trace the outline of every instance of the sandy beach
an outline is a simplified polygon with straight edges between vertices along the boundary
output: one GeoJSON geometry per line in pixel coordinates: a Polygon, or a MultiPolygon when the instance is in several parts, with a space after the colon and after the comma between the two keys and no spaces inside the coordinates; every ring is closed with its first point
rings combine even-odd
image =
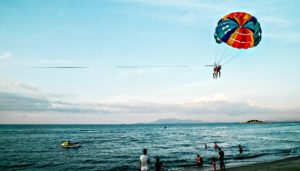
{"type": "Polygon", "coordinates": [[[270,162],[255,164],[247,165],[245,166],[230,168],[226,170],[230,171],[241,171],[239,170],[246,171],[288,171],[299,171],[300,169],[300,156],[298,157],[296,157],[279,160],[270,162]]]}
{"type": "MultiPolygon", "coordinates": [[[[299,171],[300,169],[300,155],[299,157],[285,158],[287,159],[278,160],[270,162],[260,163],[242,166],[229,168],[225,169],[228,171],[288,171],[299,171]]],[[[184,170],[189,171],[209,171],[212,169],[210,168],[187,168],[184,170]]]]}

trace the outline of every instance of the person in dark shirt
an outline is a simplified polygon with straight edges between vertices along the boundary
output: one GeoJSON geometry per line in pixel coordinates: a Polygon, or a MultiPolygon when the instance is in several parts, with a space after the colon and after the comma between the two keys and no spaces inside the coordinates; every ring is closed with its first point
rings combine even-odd
{"type": "Polygon", "coordinates": [[[160,160],[159,156],[156,157],[155,167],[155,171],[161,171],[163,166],[163,164],[160,160]]]}
{"type": "Polygon", "coordinates": [[[241,144],[239,144],[238,148],[239,146],[239,151],[241,155],[243,152],[243,148],[241,144]]]}
{"type": "Polygon", "coordinates": [[[220,166],[220,170],[225,170],[224,156],[224,151],[221,150],[221,148],[218,148],[219,152],[219,156],[220,166]]]}

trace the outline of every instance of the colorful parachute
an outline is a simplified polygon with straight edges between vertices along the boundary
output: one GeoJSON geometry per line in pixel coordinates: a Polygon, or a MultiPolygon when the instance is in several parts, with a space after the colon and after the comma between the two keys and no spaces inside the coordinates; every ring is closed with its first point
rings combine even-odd
{"type": "Polygon", "coordinates": [[[254,47],[258,45],[261,40],[261,36],[262,32],[260,25],[260,24],[255,17],[247,13],[243,12],[234,12],[225,16],[220,20],[219,21],[217,27],[216,27],[214,36],[217,43],[221,43],[224,42],[231,46],[235,48],[244,49],[246,49],[254,47]]]}

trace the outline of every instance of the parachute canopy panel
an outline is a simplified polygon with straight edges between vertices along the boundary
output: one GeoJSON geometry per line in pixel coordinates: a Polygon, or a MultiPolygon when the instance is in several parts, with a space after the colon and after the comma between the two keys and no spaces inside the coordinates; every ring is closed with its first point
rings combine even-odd
{"type": "Polygon", "coordinates": [[[214,36],[217,43],[221,43],[224,42],[228,44],[230,46],[235,47],[233,48],[245,49],[251,48],[257,46],[261,40],[262,31],[260,25],[260,24],[255,17],[247,13],[243,12],[234,12],[225,16],[221,19],[219,21],[217,27],[216,27],[214,36]]]}

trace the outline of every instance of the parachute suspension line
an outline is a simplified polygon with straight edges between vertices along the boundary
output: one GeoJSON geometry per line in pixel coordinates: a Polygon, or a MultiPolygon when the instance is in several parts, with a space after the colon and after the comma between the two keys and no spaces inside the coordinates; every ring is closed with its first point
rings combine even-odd
{"type": "Polygon", "coordinates": [[[229,50],[229,52],[223,55],[224,56],[226,57],[223,57],[220,61],[220,63],[224,61],[225,59],[225,62],[228,58],[232,58],[233,56],[237,56],[233,54],[237,53],[235,51],[231,51],[231,53],[229,50]]]}
{"type": "Polygon", "coordinates": [[[219,64],[220,64],[225,60],[233,56],[231,55],[234,55],[235,51],[231,49],[226,47],[227,46],[223,46],[222,52],[220,53],[218,62],[216,63],[219,64]]]}
{"type": "Polygon", "coordinates": [[[222,47],[217,56],[215,62],[215,64],[219,64],[222,59],[221,55],[222,57],[223,55],[223,54],[226,48],[227,47],[223,46],[222,47]]]}
{"type": "Polygon", "coordinates": [[[238,54],[233,56],[224,62],[222,65],[223,66],[229,63],[238,57],[244,52],[242,51],[241,50],[238,54]]]}
{"type": "Polygon", "coordinates": [[[214,43],[214,65],[216,63],[217,59],[217,45],[218,44],[214,43]]]}
{"type": "Polygon", "coordinates": [[[220,44],[214,43],[214,63],[215,65],[218,61],[218,59],[220,55],[222,49],[220,48],[220,44]]]}

